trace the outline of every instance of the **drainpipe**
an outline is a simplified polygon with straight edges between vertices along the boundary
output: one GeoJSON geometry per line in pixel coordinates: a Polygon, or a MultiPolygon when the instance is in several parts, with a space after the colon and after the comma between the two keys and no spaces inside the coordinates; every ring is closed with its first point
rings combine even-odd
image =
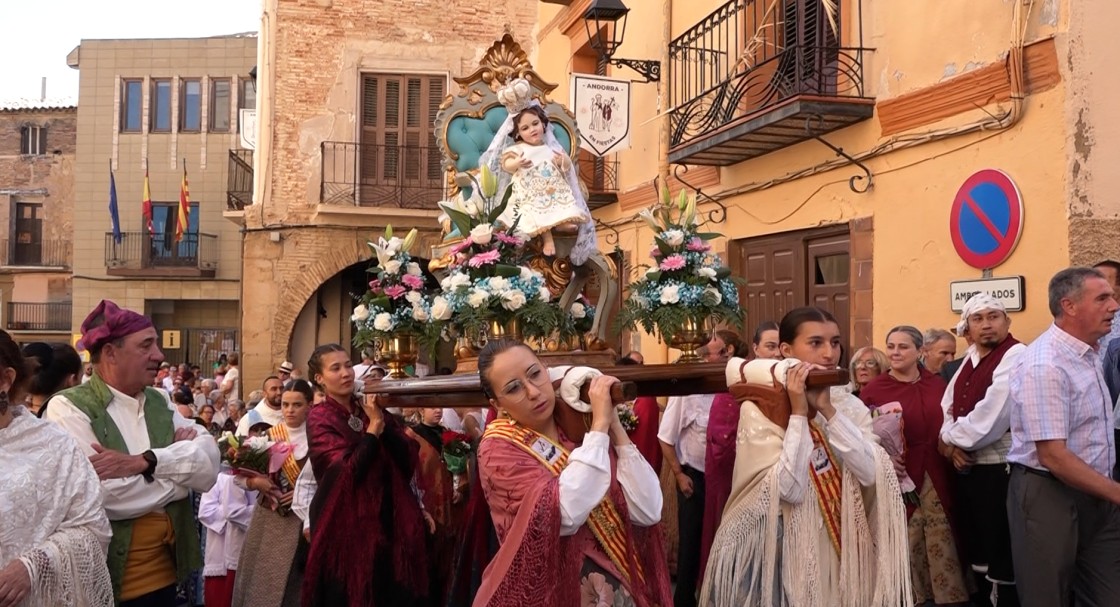
{"type": "MultiPolygon", "coordinates": [[[[670,61],[669,47],[672,37],[672,14],[673,0],[662,0],[663,24],[661,50],[662,76],[658,84],[658,90],[659,98],[657,111],[662,113],[664,107],[670,106],[670,79],[669,75],[670,61]]],[[[670,117],[666,112],[661,121],[659,139],[658,180],[659,186],[665,187],[669,184],[670,172],[668,157],[668,152],[670,141],[670,117]]]]}

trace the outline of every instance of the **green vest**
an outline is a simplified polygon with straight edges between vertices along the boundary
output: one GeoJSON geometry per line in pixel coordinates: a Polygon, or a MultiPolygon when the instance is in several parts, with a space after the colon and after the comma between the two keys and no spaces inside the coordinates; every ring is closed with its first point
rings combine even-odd
{"type": "MultiPolygon", "coordinates": [[[[106,409],[113,397],[105,382],[95,373],[87,383],[66,390],[61,393],[80,411],[89,417],[92,429],[99,443],[106,448],[127,453],[128,449],[118,428],[106,409]]],[[[175,533],[174,552],[178,579],[182,583],[192,572],[203,566],[199,537],[191,499],[187,498],[166,505],[164,509],[170,518],[175,533]]],[[[173,414],[162,394],[149,386],[145,391],[144,413],[151,449],[167,447],[173,442],[174,435],[173,414]]],[[[113,533],[108,555],[108,565],[116,598],[119,603],[124,570],[131,544],[133,524],[131,520],[110,521],[113,533]]]]}

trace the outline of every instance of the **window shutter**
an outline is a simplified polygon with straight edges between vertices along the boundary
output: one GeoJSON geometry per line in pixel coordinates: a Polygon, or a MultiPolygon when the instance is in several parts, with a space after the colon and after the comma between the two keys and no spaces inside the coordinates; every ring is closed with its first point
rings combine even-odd
{"type": "Polygon", "coordinates": [[[429,132],[426,143],[427,147],[427,179],[438,182],[442,177],[441,157],[435,137],[434,122],[445,95],[445,77],[432,77],[429,81],[429,90],[426,126],[429,132]]]}
{"type": "Polygon", "coordinates": [[[20,128],[20,154],[26,155],[30,153],[30,127],[25,126],[20,128]]]}
{"type": "Polygon", "coordinates": [[[48,130],[46,126],[43,126],[38,129],[39,137],[39,141],[38,154],[44,155],[48,153],[47,142],[47,130],[48,130]]]}

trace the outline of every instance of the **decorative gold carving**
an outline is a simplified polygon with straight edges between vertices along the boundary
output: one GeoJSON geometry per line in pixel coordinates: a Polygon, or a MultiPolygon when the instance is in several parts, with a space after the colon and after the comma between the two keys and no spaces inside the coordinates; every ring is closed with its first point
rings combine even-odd
{"type": "Polygon", "coordinates": [[[543,105],[548,94],[557,88],[556,84],[547,83],[534,71],[526,53],[510,34],[506,33],[503,37],[488,49],[475,72],[465,77],[453,78],[461,87],[461,97],[465,95],[470,86],[479,82],[485,83],[493,92],[513,78],[523,77],[544,94],[543,105]]]}

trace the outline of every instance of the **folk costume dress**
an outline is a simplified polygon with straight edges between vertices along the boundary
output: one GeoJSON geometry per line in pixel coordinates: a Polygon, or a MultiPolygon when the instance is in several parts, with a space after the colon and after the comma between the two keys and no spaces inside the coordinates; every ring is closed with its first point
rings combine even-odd
{"type": "Polygon", "coordinates": [[[861,393],[864,402],[871,408],[898,401],[902,406],[903,431],[906,444],[905,466],[908,475],[918,486],[920,505],[908,507],[908,526],[912,580],[915,600],[919,604],[930,599],[939,604],[969,601],[969,594],[965,580],[955,531],[954,508],[954,470],[950,462],[936,450],[944,416],[941,404],[947,383],[940,377],[919,366],[919,379],[915,382],[900,381],[887,372],[867,383],[861,393]]]}
{"type": "Polygon", "coordinates": [[[672,600],[658,526],[662,502],[659,482],[651,467],[632,444],[611,453],[608,434],[588,431],[580,448],[563,437],[557,442],[504,418],[488,425],[480,446],[479,459],[481,482],[501,547],[485,571],[474,607],[520,607],[526,605],[561,607],[610,605],[614,607],[668,607],[672,600]]]}
{"type": "Polygon", "coordinates": [[[555,165],[554,150],[547,145],[532,145],[525,143],[518,143],[507,148],[502,154],[503,163],[512,158],[521,157],[533,163],[531,167],[518,169],[512,176],[511,183],[513,189],[508,208],[517,219],[517,231],[529,237],[534,237],[561,225],[576,225],[590,222],[590,214],[585,204],[574,196],[566,175],[567,171],[574,170],[569,159],[564,167],[555,165]]]}
{"type": "Polygon", "coordinates": [[[705,469],[705,495],[698,586],[703,579],[713,540],[720,523],[725,506],[731,493],[736,451],[737,431],[740,413],[740,405],[730,393],[716,394],[712,402],[706,434],[705,469]]]}
{"type": "Polygon", "coordinates": [[[82,606],[107,607],[113,604],[113,592],[105,557],[112,533],[103,505],[100,483],[94,469],[73,438],[53,424],[40,420],[21,406],[14,406],[12,423],[0,431],[0,518],[0,569],[14,560],[21,561],[30,576],[31,588],[28,598],[20,604],[30,607],[82,606]]]}
{"type": "MultiPolygon", "coordinates": [[[[308,548],[302,534],[303,527],[302,520],[288,509],[274,510],[262,495],[255,508],[242,550],[234,588],[233,607],[297,607],[301,602],[302,575],[308,548]]],[[[282,423],[269,429],[269,437],[271,441],[291,443],[292,450],[280,471],[271,476],[282,494],[293,490],[308,453],[307,426],[292,428],[282,423]]]]}
{"type": "Polygon", "coordinates": [[[304,607],[346,605],[350,607],[416,607],[429,604],[428,556],[426,546],[427,529],[414,478],[418,465],[418,449],[394,415],[384,415],[385,428],[379,437],[366,432],[370,420],[357,402],[342,404],[329,397],[320,405],[312,408],[308,421],[309,455],[318,485],[310,510],[311,544],[302,592],[304,607]]]}
{"type": "Polygon", "coordinates": [[[906,548],[905,515],[896,475],[888,455],[878,446],[867,408],[844,388],[832,388],[831,401],[836,411],[834,417],[793,415],[784,386],[785,370],[799,361],[745,360],[734,357],[727,365],[730,392],[742,402],[739,422],[731,493],[710,552],[699,604],[711,607],[735,605],[769,607],[893,607],[910,604],[909,566],[906,548]]]}

